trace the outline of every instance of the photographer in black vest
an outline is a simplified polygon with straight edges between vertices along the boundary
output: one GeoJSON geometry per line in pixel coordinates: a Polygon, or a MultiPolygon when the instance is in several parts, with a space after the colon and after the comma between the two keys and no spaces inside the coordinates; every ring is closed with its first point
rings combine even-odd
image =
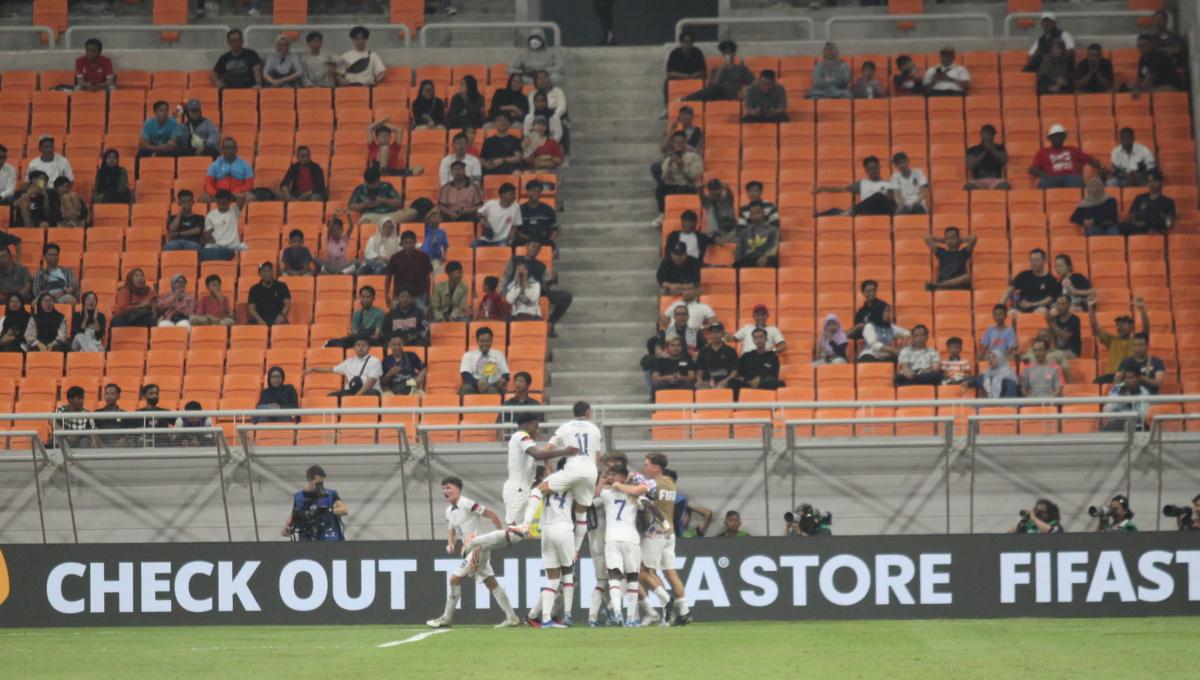
{"type": "Polygon", "coordinates": [[[306,541],[345,541],[343,519],[348,513],[348,509],[335,490],[325,488],[326,472],[318,465],[313,465],[306,470],[307,485],[295,494],[291,513],[282,530],[282,536],[292,536],[293,540],[306,541]]]}

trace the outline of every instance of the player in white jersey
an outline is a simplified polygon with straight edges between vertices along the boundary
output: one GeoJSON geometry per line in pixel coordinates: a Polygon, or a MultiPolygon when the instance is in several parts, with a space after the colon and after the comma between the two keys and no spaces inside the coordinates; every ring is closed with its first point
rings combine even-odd
{"type": "MultiPolygon", "coordinates": [[[[443,628],[451,626],[454,612],[461,594],[461,584],[469,575],[484,583],[506,615],[506,619],[496,628],[519,626],[520,622],[505,593],[496,580],[490,564],[490,553],[486,551],[470,551],[456,570],[451,574],[449,591],[442,616],[426,622],[431,628],[443,628]]],[[[447,554],[454,554],[458,541],[462,540],[466,544],[486,527],[484,520],[488,520],[497,529],[501,528],[500,519],[493,511],[462,495],[463,481],[453,476],[442,480],[443,497],[449,503],[445,513],[449,531],[446,549],[447,554]]]]}
{"type": "Polygon", "coordinates": [[[523,413],[518,415],[518,429],[510,438],[508,444],[507,470],[508,475],[502,489],[502,496],[505,506],[505,524],[513,525],[523,518],[525,505],[529,498],[529,492],[534,483],[536,462],[560,456],[572,455],[573,448],[556,452],[553,447],[538,447],[535,440],[539,432],[539,415],[535,413],[523,413]]]}
{"type": "Polygon", "coordinates": [[[642,508],[648,509],[669,528],[669,521],[659,516],[658,511],[642,493],[644,486],[629,483],[628,469],[623,465],[617,464],[605,472],[605,477],[598,489],[599,497],[593,502],[604,509],[606,524],[605,559],[609,572],[610,625],[638,626],[637,608],[638,598],[638,575],[641,563],[640,546],[640,536],[637,525],[637,515],[642,508]],[[622,591],[624,591],[624,621],[621,616],[622,606],[622,591]]]}
{"type": "Polygon", "coordinates": [[[541,552],[546,579],[541,595],[540,628],[555,628],[568,627],[564,624],[553,622],[551,616],[561,577],[569,575],[573,578],[563,583],[564,611],[569,615],[574,590],[573,567],[575,561],[574,538],[573,497],[568,492],[563,494],[553,493],[545,498],[540,527],[541,537],[541,552]]]}
{"type": "MultiPolygon", "coordinates": [[[[664,624],[670,622],[676,625],[685,625],[691,621],[690,612],[682,580],[675,567],[675,531],[664,531],[653,525],[648,525],[642,540],[642,561],[641,582],[646,591],[654,593],[664,604],[664,624]],[[662,571],[671,585],[672,593],[668,594],[657,574],[658,569],[662,571]]],[[[651,453],[645,457],[642,472],[651,488],[649,496],[662,513],[673,513],[677,490],[672,479],[663,474],[668,464],[667,455],[660,453],[651,453]]]]}
{"type": "MultiPolygon", "coordinates": [[[[608,591],[608,572],[604,556],[606,532],[605,514],[594,507],[590,513],[594,520],[594,525],[588,532],[589,551],[595,574],[596,586],[590,597],[588,620],[589,627],[599,627],[606,624],[600,617],[608,591]]],[[[606,471],[619,464],[626,465],[628,460],[623,454],[615,452],[605,456],[603,463],[606,471]]]]}

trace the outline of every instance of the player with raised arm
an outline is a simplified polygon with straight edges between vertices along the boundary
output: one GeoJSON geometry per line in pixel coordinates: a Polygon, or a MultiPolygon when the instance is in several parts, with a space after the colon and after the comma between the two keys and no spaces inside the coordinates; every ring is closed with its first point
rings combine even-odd
{"type": "Polygon", "coordinates": [[[578,454],[578,449],[570,447],[557,452],[553,446],[538,447],[535,441],[539,431],[539,414],[530,412],[517,415],[518,430],[509,438],[507,464],[508,476],[502,488],[502,495],[505,505],[505,524],[510,525],[515,524],[524,517],[524,508],[529,499],[529,492],[535,481],[535,463],[560,456],[568,456],[578,454]]]}
{"type": "MultiPolygon", "coordinates": [[[[430,628],[445,628],[452,625],[453,615],[461,594],[461,584],[470,575],[484,583],[506,615],[506,620],[495,627],[499,628],[518,626],[520,621],[509,602],[506,594],[496,580],[490,564],[490,553],[486,551],[465,551],[466,555],[459,567],[451,574],[449,591],[442,616],[426,622],[430,628]]],[[[460,478],[451,476],[441,480],[442,492],[448,506],[445,513],[448,527],[446,554],[454,554],[458,541],[463,540],[464,546],[483,528],[485,519],[491,522],[497,529],[501,529],[500,519],[493,511],[462,495],[463,482],[460,478]]]]}
{"type": "MultiPolygon", "coordinates": [[[[655,594],[664,603],[663,622],[681,626],[690,623],[690,613],[682,580],[675,567],[675,534],[672,530],[663,531],[655,523],[649,523],[641,541],[642,564],[641,583],[646,590],[655,594]],[[661,569],[672,587],[672,594],[668,595],[656,571],[661,569]]],[[[642,473],[653,486],[650,496],[658,510],[668,517],[672,517],[676,498],[676,487],[674,481],[663,473],[668,464],[668,457],[661,453],[651,453],[645,457],[642,473]]]]}
{"type": "Polygon", "coordinates": [[[638,576],[641,561],[640,550],[640,537],[637,525],[637,515],[641,508],[649,509],[661,522],[658,511],[644,495],[645,485],[629,483],[629,474],[625,465],[617,464],[606,471],[604,478],[598,488],[598,498],[593,502],[604,509],[606,524],[605,562],[609,570],[609,595],[610,607],[609,624],[615,626],[638,627],[640,623],[637,617],[638,591],[638,576]],[[624,591],[624,606],[625,616],[622,621],[622,591],[624,591]]]}

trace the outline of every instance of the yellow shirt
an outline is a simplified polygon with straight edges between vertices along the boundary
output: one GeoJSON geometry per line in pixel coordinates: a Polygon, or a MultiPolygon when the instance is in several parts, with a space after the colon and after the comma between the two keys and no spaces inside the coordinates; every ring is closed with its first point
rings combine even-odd
{"type": "Polygon", "coordinates": [[[1132,336],[1125,338],[1121,338],[1116,335],[1109,335],[1108,339],[1105,343],[1108,353],[1108,373],[1115,373],[1119,368],[1124,359],[1132,355],[1132,346],[1133,340],[1132,336]]]}

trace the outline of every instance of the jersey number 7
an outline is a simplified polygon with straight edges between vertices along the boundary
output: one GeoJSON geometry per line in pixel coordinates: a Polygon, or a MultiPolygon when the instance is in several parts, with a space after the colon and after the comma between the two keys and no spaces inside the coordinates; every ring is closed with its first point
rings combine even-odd
{"type": "Polygon", "coordinates": [[[620,519],[627,502],[626,500],[617,500],[613,503],[620,505],[616,518],[617,520],[621,520],[620,519]]]}

